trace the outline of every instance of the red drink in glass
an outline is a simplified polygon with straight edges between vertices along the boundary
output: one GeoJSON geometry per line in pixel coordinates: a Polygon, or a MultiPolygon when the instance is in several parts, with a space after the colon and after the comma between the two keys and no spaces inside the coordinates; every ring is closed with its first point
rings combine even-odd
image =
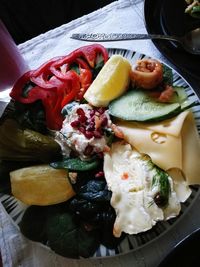
{"type": "Polygon", "coordinates": [[[0,91],[2,91],[11,88],[19,77],[25,72],[29,69],[25,62],[17,46],[5,27],[1,20],[0,21],[0,91]]]}

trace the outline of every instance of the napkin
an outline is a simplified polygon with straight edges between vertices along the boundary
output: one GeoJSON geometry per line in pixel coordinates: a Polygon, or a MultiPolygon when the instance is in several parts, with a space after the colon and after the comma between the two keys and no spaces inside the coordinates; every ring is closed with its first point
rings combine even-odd
{"type": "MultiPolygon", "coordinates": [[[[76,40],[70,39],[71,33],[91,33],[95,32],[104,33],[146,33],[144,22],[143,7],[143,1],[139,0],[118,0],[98,10],[61,26],[38,36],[18,46],[22,55],[31,69],[36,68],[49,59],[56,56],[65,55],[77,48],[84,45],[89,44],[89,42],[84,42],[76,40]]],[[[4,267],[35,267],[68,266],[72,267],[83,266],[120,266],[151,267],[156,265],[162,257],[164,252],[159,248],[151,253],[147,251],[145,255],[139,251],[126,257],[120,258],[92,260],[91,259],[79,260],[75,260],[67,259],[57,255],[48,249],[23,237],[18,228],[7,214],[1,203],[0,206],[0,239],[1,253],[4,267]]],[[[123,41],[102,43],[105,47],[131,49],[168,63],[166,60],[156,48],[150,40],[141,40],[139,41],[123,41]]],[[[5,103],[8,99],[8,94],[5,96],[0,95],[0,102],[5,103]]],[[[172,246],[176,241],[176,236],[171,244],[172,246]]]]}

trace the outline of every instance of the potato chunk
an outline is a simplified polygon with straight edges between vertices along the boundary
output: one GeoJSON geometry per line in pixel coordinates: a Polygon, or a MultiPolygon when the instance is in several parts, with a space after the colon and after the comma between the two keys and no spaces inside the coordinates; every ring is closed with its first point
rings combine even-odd
{"type": "Polygon", "coordinates": [[[68,178],[68,174],[67,170],[63,169],[55,169],[46,164],[44,165],[40,165],[24,168],[10,172],[12,194],[18,199],[24,203],[30,205],[50,205],[60,203],[66,201],[75,195],[75,193],[70,183],[68,178]]]}

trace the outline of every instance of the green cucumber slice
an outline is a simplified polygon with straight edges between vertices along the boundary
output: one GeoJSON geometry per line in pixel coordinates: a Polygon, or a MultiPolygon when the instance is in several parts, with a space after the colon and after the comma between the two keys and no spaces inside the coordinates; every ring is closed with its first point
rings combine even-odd
{"type": "Polygon", "coordinates": [[[172,117],[181,112],[181,105],[178,103],[165,103],[157,102],[144,91],[140,90],[131,90],[125,94],[121,97],[111,102],[109,106],[109,113],[113,116],[123,120],[132,121],[157,121],[167,119],[172,117]]]}
{"type": "Polygon", "coordinates": [[[175,91],[175,93],[176,93],[174,98],[173,98],[171,102],[175,103],[176,102],[180,103],[181,107],[181,111],[184,111],[192,107],[199,105],[199,101],[193,100],[188,97],[183,87],[180,87],[176,86],[174,87],[173,87],[175,91]]]}

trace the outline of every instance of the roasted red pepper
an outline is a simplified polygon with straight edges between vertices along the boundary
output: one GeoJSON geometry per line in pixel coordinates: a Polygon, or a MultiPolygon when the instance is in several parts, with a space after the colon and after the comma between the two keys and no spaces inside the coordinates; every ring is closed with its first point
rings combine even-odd
{"type": "Polygon", "coordinates": [[[14,85],[10,93],[10,97],[16,100],[17,101],[24,103],[33,103],[32,102],[36,101],[34,100],[31,102],[30,101],[30,99],[24,98],[23,93],[24,87],[30,82],[30,78],[32,74],[32,71],[28,71],[20,77],[14,85]]]}
{"type": "Polygon", "coordinates": [[[92,44],[94,45],[90,45],[79,48],[74,51],[73,52],[52,64],[50,67],[51,72],[57,77],[61,79],[65,79],[65,74],[62,73],[60,67],[66,64],[70,64],[76,60],[77,58],[81,58],[86,59],[91,68],[94,68],[96,61],[97,55],[98,53],[102,54],[104,62],[105,63],[108,59],[108,53],[106,49],[101,45],[97,44],[92,44]]]}
{"type": "Polygon", "coordinates": [[[22,103],[27,104],[32,103],[38,100],[42,101],[45,110],[47,127],[51,129],[58,130],[62,127],[63,118],[61,114],[62,108],[72,100],[81,100],[85,92],[92,82],[92,72],[91,68],[95,66],[97,54],[101,53],[105,63],[108,59],[108,55],[107,51],[103,46],[95,44],[82,47],[64,57],[60,57],[54,58],[48,61],[36,70],[25,73],[15,84],[10,94],[11,98],[22,103]],[[79,69],[79,74],[70,69],[73,64],[77,64],[79,69]],[[25,90],[26,86],[29,90],[25,90]]]}
{"type": "Polygon", "coordinates": [[[80,73],[79,77],[80,77],[81,88],[78,93],[76,97],[77,100],[81,100],[83,97],[86,91],[92,82],[92,75],[91,71],[87,70],[89,69],[84,69],[80,68],[80,73]]]}

